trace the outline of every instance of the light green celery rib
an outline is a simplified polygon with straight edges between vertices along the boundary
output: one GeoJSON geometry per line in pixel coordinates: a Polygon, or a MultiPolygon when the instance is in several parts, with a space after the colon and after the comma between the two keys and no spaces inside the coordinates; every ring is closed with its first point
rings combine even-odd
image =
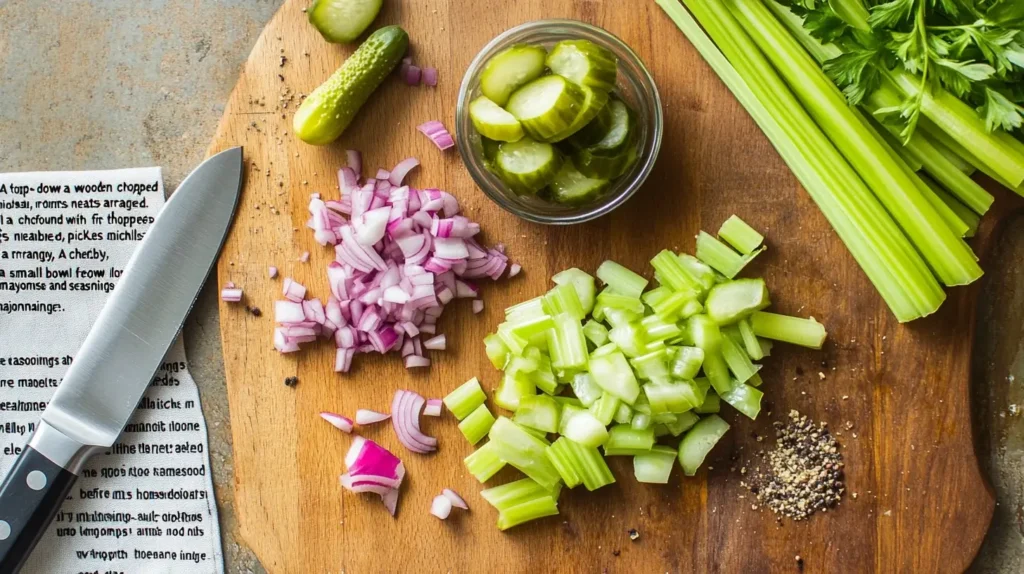
{"type": "MultiPolygon", "coordinates": [[[[894,145],[892,141],[888,140],[891,147],[908,161],[914,171],[920,170],[919,164],[962,201],[978,213],[983,214],[988,210],[994,198],[969,177],[971,171],[967,162],[947,150],[938,149],[927,134],[918,132],[904,145],[894,145]]],[[[793,36],[819,64],[841,55],[843,51],[833,44],[823,44],[811,35],[803,26],[802,19],[787,8],[774,1],[769,0],[765,4],[793,36]]],[[[873,115],[878,109],[899,106],[901,102],[900,96],[892,85],[884,85],[870,95],[864,102],[863,107],[873,115]]],[[[898,129],[888,126],[883,127],[898,137],[898,129]]]]}
{"type": "Polygon", "coordinates": [[[947,204],[950,209],[956,213],[958,217],[968,225],[968,230],[964,237],[973,237],[976,233],[980,222],[981,216],[962,203],[955,197],[944,190],[937,183],[922,175],[922,180],[940,200],[947,204]]]}
{"type": "Polygon", "coordinates": [[[717,22],[717,17],[698,6],[697,12],[708,29],[718,36],[736,57],[736,63],[744,69],[744,76],[740,74],[685,9],[675,0],[656,0],[657,4],[664,10],[704,57],[769,138],[824,214],[897,318],[903,323],[936,311],[944,299],[945,294],[917,252],[853,170],[813,122],[750,40],[727,12],[723,13],[731,27],[725,31],[717,22]],[[760,100],[751,89],[744,77],[759,83],[760,100]]]}
{"type": "Polygon", "coordinates": [[[839,90],[763,4],[761,0],[721,0],[779,71],[818,124],[857,171],[918,249],[942,283],[953,286],[968,284],[981,277],[982,271],[972,251],[962,238],[950,230],[928,200],[891,154],[879,146],[872,130],[859,121],[839,90]]]}
{"type": "Polygon", "coordinates": [[[947,160],[947,161],[955,166],[966,175],[971,176],[979,171],[977,167],[966,159],[944,145],[930,134],[922,129],[920,135],[924,139],[930,142],[947,160]]]}
{"type": "Polygon", "coordinates": [[[927,118],[921,118],[918,128],[941,145],[974,166],[980,171],[1005,187],[1024,197],[1024,184],[1013,186],[1010,182],[994,171],[967,149],[958,141],[933,122],[927,118]]]}

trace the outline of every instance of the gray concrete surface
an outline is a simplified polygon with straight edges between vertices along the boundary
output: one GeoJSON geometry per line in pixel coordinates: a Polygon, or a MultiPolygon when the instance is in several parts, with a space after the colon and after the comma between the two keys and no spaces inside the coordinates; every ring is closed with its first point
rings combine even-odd
{"type": "MultiPolygon", "coordinates": [[[[54,3],[35,0],[0,0],[0,171],[116,168],[160,164],[170,190],[201,160],[239,70],[261,30],[280,3],[276,0],[70,0],[54,3]]],[[[1024,290],[1016,289],[1024,279],[1024,228],[1018,227],[1004,236],[982,298],[975,369],[975,426],[984,462],[1000,502],[992,528],[973,572],[1024,572],[1024,417],[1013,414],[1012,404],[1024,404],[1024,341],[1020,319],[1024,313],[1024,290]]],[[[232,506],[231,440],[223,378],[215,289],[208,285],[186,326],[185,339],[191,370],[199,385],[210,433],[211,452],[228,570],[231,574],[264,571],[249,551],[236,542],[237,526],[232,506]]]]}

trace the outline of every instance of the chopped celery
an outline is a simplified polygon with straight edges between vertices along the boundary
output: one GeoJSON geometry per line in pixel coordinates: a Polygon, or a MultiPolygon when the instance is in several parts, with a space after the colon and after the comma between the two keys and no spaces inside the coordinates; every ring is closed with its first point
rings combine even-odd
{"type": "Polygon", "coordinates": [[[621,424],[628,424],[632,421],[633,412],[629,405],[620,402],[613,418],[614,422],[621,424]]]}
{"type": "Polygon", "coordinates": [[[687,329],[691,339],[695,345],[703,350],[705,354],[705,361],[707,355],[719,351],[721,344],[721,332],[717,324],[706,315],[698,314],[689,318],[687,322],[687,329]]]}
{"type": "Polygon", "coordinates": [[[582,479],[587,490],[592,491],[615,482],[615,479],[597,448],[587,447],[564,437],[557,439],[556,443],[565,443],[564,447],[582,479]]]}
{"type": "Polygon", "coordinates": [[[596,383],[590,373],[579,373],[575,375],[571,384],[573,392],[582,404],[584,406],[589,408],[592,405],[600,398],[603,391],[596,383]]]}
{"type": "Polygon", "coordinates": [[[754,332],[751,324],[748,318],[743,318],[738,323],[738,329],[745,349],[749,357],[753,360],[761,360],[765,354],[754,332]]]}
{"type": "Polygon", "coordinates": [[[545,454],[557,471],[565,485],[570,488],[574,488],[583,482],[578,467],[570,450],[566,449],[566,443],[567,439],[560,438],[546,448],[545,454]]]}
{"type": "Polygon", "coordinates": [[[488,442],[476,450],[464,459],[464,463],[468,470],[476,479],[482,483],[488,480],[496,474],[507,464],[497,456],[496,451],[492,443],[488,442]]]}
{"type": "Polygon", "coordinates": [[[677,414],[674,422],[665,423],[671,435],[677,437],[684,432],[693,426],[701,418],[694,412],[691,411],[677,414]]]}
{"type": "Polygon", "coordinates": [[[681,346],[676,349],[674,358],[671,364],[671,376],[681,379],[692,379],[697,375],[701,368],[704,358],[704,351],[698,347],[681,346]]]}
{"type": "Polygon", "coordinates": [[[596,276],[600,279],[614,291],[625,296],[635,298],[639,298],[648,283],[646,279],[627,268],[611,260],[606,260],[597,268],[596,276]]]}
{"type": "Polygon", "coordinates": [[[744,384],[737,384],[728,392],[720,396],[722,401],[723,400],[750,418],[755,420],[760,411],[763,394],[760,390],[752,386],[744,384]]]}
{"type": "Polygon", "coordinates": [[[556,395],[559,391],[561,387],[553,372],[550,359],[535,347],[529,347],[526,352],[528,357],[537,361],[537,368],[528,374],[528,378],[543,392],[549,395],[556,395]]]}
{"type": "Polygon", "coordinates": [[[590,355],[592,361],[595,358],[611,354],[620,351],[617,345],[611,342],[595,349],[590,355]]]}
{"type": "Polygon", "coordinates": [[[536,297],[509,307],[505,309],[506,322],[516,323],[538,318],[551,314],[545,307],[545,298],[543,297],[536,297]]]}
{"type": "Polygon", "coordinates": [[[544,450],[547,446],[547,442],[530,434],[509,419],[502,416],[497,419],[491,428],[489,436],[499,458],[512,465],[547,489],[553,488],[560,480],[560,476],[544,455],[544,450]]]}
{"type": "Polygon", "coordinates": [[[700,404],[701,400],[697,400],[692,387],[685,383],[649,383],[644,386],[644,392],[648,398],[652,415],[663,413],[681,413],[692,409],[700,404]]]}
{"type": "Polygon", "coordinates": [[[530,374],[536,371],[539,367],[539,358],[540,352],[536,347],[527,346],[522,356],[513,356],[504,370],[506,376],[529,378],[530,374]]]}
{"type": "Polygon", "coordinates": [[[678,255],[679,262],[691,277],[695,278],[700,287],[702,293],[707,291],[717,283],[718,275],[712,268],[693,255],[683,253],[678,255]]]}
{"type": "Polygon", "coordinates": [[[673,321],[678,320],[691,303],[699,303],[695,298],[693,293],[685,291],[670,292],[667,296],[653,298],[650,300],[645,300],[655,313],[657,317],[664,321],[673,321]]]}
{"type": "Polygon", "coordinates": [[[644,332],[644,337],[646,341],[651,342],[668,340],[677,337],[681,334],[681,330],[679,326],[673,322],[668,321],[657,315],[651,315],[641,320],[641,326],[644,332]]]}
{"type": "Polygon", "coordinates": [[[518,408],[521,397],[535,395],[537,390],[534,382],[525,376],[517,376],[507,373],[503,377],[501,382],[493,395],[494,404],[506,410],[514,411],[518,408]]]}
{"type": "Polygon", "coordinates": [[[554,317],[557,353],[552,348],[552,366],[558,369],[573,370],[582,370],[586,368],[588,360],[588,350],[586,341],[580,321],[567,313],[563,313],[554,317]]]}
{"type": "Polygon", "coordinates": [[[583,328],[584,336],[596,347],[600,347],[608,342],[608,328],[601,323],[592,319],[585,322],[583,328]]]}
{"type": "Polygon", "coordinates": [[[593,310],[596,290],[594,278],[590,275],[577,268],[571,268],[555,274],[551,280],[558,285],[572,285],[576,290],[578,298],[585,313],[589,313],[593,310]]]}
{"type": "Polygon", "coordinates": [[[499,513],[497,524],[498,528],[503,531],[521,524],[544,517],[557,515],[559,513],[556,500],[550,496],[544,496],[524,502],[499,513]]]}
{"type": "Polygon", "coordinates": [[[480,492],[482,498],[499,511],[503,511],[529,500],[547,496],[557,499],[560,489],[545,487],[530,478],[525,478],[502,485],[486,489],[480,492]]]}
{"type": "Polygon", "coordinates": [[[609,331],[609,339],[618,346],[623,353],[631,357],[636,357],[645,353],[647,344],[644,333],[638,324],[630,323],[626,323],[615,327],[609,331]]]}
{"type": "MultiPolygon", "coordinates": [[[[505,346],[510,354],[521,355],[529,342],[513,332],[513,325],[507,322],[499,325],[496,331],[496,335],[505,346]]],[[[492,363],[494,362],[492,358],[492,363]]]]}
{"type": "Polygon", "coordinates": [[[641,298],[643,302],[653,309],[660,303],[675,293],[677,293],[671,289],[662,285],[649,290],[642,295],[641,298]]]}
{"type": "MultiPolygon", "coordinates": [[[[542,316],[526,319],[515,323],[507,322],[501,325],[508,325],[512,333],[523,340],[530,341],[533,337],[542,335],[555,326],[553,318],[547,314],[542,316]]],[[[516,354],[520,354],[524,351],[521,348],[518,352],[510,346],[510,350],[516,354]]]]}
{"type": "Polygon", "coordinates": [[[720,408],[721,400],[718,394],[714,392],[709,392],[706,396],[704,402],[698,407],[694,409],[695,413],[703,414],[716,413],[720,412],[720,408]]]}
{"type": "Polygon", "coordinates": [[[564,406],[559,432],[567,438],[587,447],[596,447],[604,444],[608,437],[608,432],[605,426],[589,411],[580,409],[570,409],[564,406]]]}
{"type": "Polygon", "coordinates": [[[459,420],[464,419],[486,401],[486,395],[481,387],[477,378],[473,377],[458,387],[446,396],[443,401],[447,408],[459,420]]]}
{"type": "Polygon", "coordinates": [[[637,481],[642,483],[667,484],[678,455],[677,450],[661,445],[656,445],[647,453],[635,455],[633,460],[634,468],[634,475],[637,481]]]}
{"type": "Polygon", "coordinates": [[[771,302],[766,285],[763,279],[739,279],[730,282],[718,284],[710,290],[704,303],[707,315],[719,325],[731,324],[769,306],[771,302]]]}
{"type": "Polygon", "coordinates": [[[727,365],[729,370],[733,375],[738,383],[745,383],[761,369],[760,365],[753,364],[744,349],[729,337],[724,337],[722,341],[722,355],[727,365]]]}
{"type": "Polygon", "coordinates": [[[595,305],[595,316],[598,316],[598,311],[605,315],[609,309],[616,309],[635,313],[638,317],[642,315],[644,311],[644,305],[642,300],[638,297],[622,294],[605,289],[597,297],[595,305]]]}
{"type": "Polygon", "coordinates": [[[578,322],[583,320],[586,316],[586,312],[584,311],[575,288],[571,285],[557,285],[544,296],[544,305],[548,313],[553,316],[565,313],[570,315],[578,322]]]}
{"type": "Polygon", "coordinates": [[[486,436],[495,421],[494,417],[486,405],[481,404],[472,413],[459,423],[458,428],[470,443],[473,446],[486,436]]]}
{"type": "Polygon", "coordinates": [[[605,426],[609,425],[612,421],[621,403],[620,399],[608,393],[603,393],[601,397],[592,405],[589,410],[594,417],[605,426]]]}
{"type": "Polygon", "coordinates": [[[485,346],[485,352],[488,358],[494,367],[499,370],[504,369],[509,359],[510,355],[509,349],[497,334],[489,334],[483,338],[485,346]]]}
{"type": "Polygon", "coordinates": [[[748,385],[755,387],[759,387],[763,384],[763,380],[759,373],[755,373],[747,382],[748,385]]]}
{"type": "Polygon", "coordinates": [[[633,310],[629,310],[617,308],[601,308],[604,313],[604,320],[611,328],[639,323],[642,318],[643,314],[633,310]]]}
{"type": "Polygon", "coordinates": [[[649,380],[660,377],[665,377],[669,376],[669,371],[667,363],[668,354],[665,347],[661,347],[660,349],[629,360],[637,376],[643,380],[649,380]]]}
{"type": "Polygon", "coordinates": [[[514,422],[522,426],[528,427],[548,433],[554,433],[558,431],[559,427],[560,406],[552,397],[545,395],[532,395],[521,398],[513,419],[514,422]]]}
{"type": "Polygon", "coordinates": [[[662,250],[650,262],[662,283],[674,291],[688,293],[696,295],[702,292],[705,288],[699,280],[693,276],[678,256],[668,250],[662,250]]]}
{"type": "Polygon", "coordinates": [[[650,451],[654,444],[655,440],[653,429],[649,428],[640,430],[627,425],[616,425],[611,428],[608,439],[604,446],[605,456],[617,456],[641,454],[650,451]]]}
{"type": "Polygon", "coordinates": [[[680,320],[684,320],[694,315],[699,314],[704,312],[704,307],[698,300],[691,300],[684,305],[679,314],[680,320]]]}
{"type": "Polygon", "coordinates": [[[697,237],[696,248],[696,257],[731,280],[755,257],[764,249],[763,247],[745,255],[740,255],[731,248],[706,232],[701,231],[697,237]]]}
{"type": "Polygon", "coordinates": [[[770,356],[772,348],[774,344],[772,340],[758,337],[758,342],[761,348],[762,353],[764,357],[770,356]]]}
{"type": "Polygon", "coordinates": [[[732,215],[721,226],[718,233],[719,237],[742,254],[746,255],[755,251],[764,242],[764,237],[736,215],[732,215]]]}
{"type": "Polygon", "coordinates": [[[662,423],[655,423],[652,428],[656,439],[664,436],[668,436],[671,434],[666,424],[662,423]]]}
{"type": "Polygon", "coordinates": [[[759,311],[751,315],[751,325],[755,334],[759,337],[781,341],[816,349],[821,349],[826,337],[825,327],[812,318],[806,319],[767,312],[759,311]]]}
{"type": "Polygon", "coordinates": [[[595,382],[604,390],[629,404],[634,404],[640,392],[639,385],[629,364],[622,353],[617,351],[598,357],[591,357],[589,368],[595,382]]]}
{"type": "Polygon", "coordinates": [[[694,476],[708,454],[729,428],[729,424],[723,419],[716,415],[711,415],[701,419],[690,429],[680,442],[678,452],[679,462],[687,476],[694,476]]]}
{"type": "Polygon", "coordinates": [[[630,427],[637,430],[646,430],[652,425],[651,414],[638,411],[635,411],[630,422],[630,427]]]}
{"type": "Polygon", "coordinates": [[[703,369],[706,376],[717,392],[721,393],[726,392],[732,388],[732,382],[729,373],[728,365],[720,351],[706,352],[703,364],[703,369]]]}
{"type": "Polygon", "coordinates": [[[559,396],[555,396],[551,397],[560,405],[560,409],[564,409],[566,405],[577,408],[583,408],[584,406],[579,399],[574,397],[559,396]]]}

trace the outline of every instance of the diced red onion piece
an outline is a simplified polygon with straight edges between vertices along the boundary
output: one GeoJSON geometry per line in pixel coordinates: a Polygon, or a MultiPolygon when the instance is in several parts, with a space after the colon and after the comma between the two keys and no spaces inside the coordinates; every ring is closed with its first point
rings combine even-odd
{"type": "Polygon", "coordinates": [[[348,166],[354,173],[357,179],[361,175],[362,169],[362,155],[360,151],[356,150],[346,150],[346,153],[348,166]]]}
{"type": "Polygon", "coordinates": [[[423,434],[419,428],[419,419],[420,411],[425,401],[423,397],[411,391],[403,390],[397,390],[392,403],[392,422],[400,441],[407,449],[423,454],[436,450],[437,439],[423,434]]]}
{"type": "Polygon", "coordinates": [[[335,367],[335,372],[348,372],[351,367],[351,363],[355,353],[355,349],[351,348],[338,348],[336,352],[335,367]]]}
{"type": "Polygon", "coordinates": [[[356,411],[355,422],[360,425],[367,425],[377,423],[389,419],[391,415],[378,412],[366,409],[360,409],[356,411]]]}
{"type": "Polygon", "coordinates": [[[290,278],[285,278],[282,290],[283,296],[287,299],[294,302],[301,302],[304,298],[307,290],[306,287],[290,278]]]}
{"type": "Polygon", "coordinates": [[[442,490],[442,495],[449,499],[452,505],[453,506],[462,509],[467,510],[469,509],[468,505],[463,498],[454,491],[450,489],[446,488],[442,490]]]}
{"type": "Polygon", "coordinates": [[[424,84],[432,87],[437,85],[438,76],[438,72],[436,68],[432,67],[427,67],[422,70],[422,80],[424,84]]]}
{"type": "Polygon", "coordinates": [[[275,301],[275,322],[284,324],[301,322],[305,320],[305,314],[301,304],[293,301],[275,301]]]}
{"type": "Polygon", "coordinates": [[[407,85],[414,86],[420,84],[421,74],[421,68],[411,64],[404,68],[403,79],[407,85]]]}
{"type": "Polygon", "coordinates": [[[474,299],[472,303],[472,309],[474,314],[478,314],[483,311],[484,307],[484,302],[480,299],[474,299]]]}
{"type": "Polygon", "coordinates": [[[451,148],[455,145],[453,138],[440,121],[432,120],[417,126],[417,129],[428,137],[439,149],[444,150],[451,148]]]}
{"type": "Polygon", "coordinates": [[[303,263],[308,262],[308,261],[310,257],[310,252],[308,251],[304,251],[300,256],[298,260],[303,263]]]}
{"type": "Polygon", "coordinates": [[[356,241],[363,246],[372,246],[383,239],[391,209],[386,207],[373,209],[364,213],[358,218],[354,219],[353,224],[356,228],[355,235],[356,241]]]}
{"type": "Polygon", "coordinates": [[[445,350],[446,346],[446,336],[442,334],[431,338],[423,342],[423,347],[429,350],[445,350]]]}
{"type": "Polygon", "coordinates": [[[356,462],[360,454],[367,439],[358,435],[353,438],[353,441],[344,459],[346,469],[351,468],[356,462]]]}
{"type": "Polygon", "coordinates": [[[425,357],[414,355],[410,355],[404,359],[404,364],[407,369],[428,367],[431,363],[429,359],[425,357]]]}
{"type": "Polygon", "coordinates": [[[443,402],[442,399],[428,399],[424,408],[423,413],[426,416],[432,416],[436,417],[441,415],[443,402]]]}
{"type": "Polygon", "coordinates": [[[416,158],[410,157],[399,162],[391,171],[388,180],[392,186],[401,186],[405,178],[410,171],[419,165],[419,162],[416,158]]]}
{"type": "Polygon", "coordinates": [[[521,272],[522,268],[518,263],[512,263],[509,269],[508,277],[514,277],[521,272]]]}
{"type": "Polygon", "coordinates": [[[239,288],[226,288],[221,290],[221,299],[226,302],[240,302],[243,294],[243,290],[239,288]]]}
{"type": "Polygon", "coordinates": [[[278,268],[274,266],[270,266],[268,270],[269,278],[273,279],[277,277],[278,275],[278,268]]]}
{"type": "Polygon", "coordinates": [[[353,421],[347,417],[334,413],[325,411],[320,413],[321,417],[332,425],[346,433],[351,433],[353,429],[353,421]]]}
{"type": "Polygon", "coordinates": [[[431,504],[430,514],[442,520],[447,519],[451,512],[453,506],[451,500],[443,495],[438,495],[433,500],[431,504]]]}

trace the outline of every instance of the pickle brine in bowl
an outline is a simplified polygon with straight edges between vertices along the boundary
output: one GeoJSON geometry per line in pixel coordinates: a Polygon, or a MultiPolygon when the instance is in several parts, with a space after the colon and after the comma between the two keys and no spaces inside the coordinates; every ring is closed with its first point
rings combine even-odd
{"type": "Polygon", "coordinates": [[[571,224],[595,219],[623,203],[640,187],[652,169],[660,147],[663,123],[661,104],[653,79],[635,53],[618,38],[598,27],[574,20],[543,20],[522,24],[496,37],[474,58],[461,83],[457,111],[456,140],[464,162],[478,186],[501,207],[529,221],[550,224],[571,224]]]}

